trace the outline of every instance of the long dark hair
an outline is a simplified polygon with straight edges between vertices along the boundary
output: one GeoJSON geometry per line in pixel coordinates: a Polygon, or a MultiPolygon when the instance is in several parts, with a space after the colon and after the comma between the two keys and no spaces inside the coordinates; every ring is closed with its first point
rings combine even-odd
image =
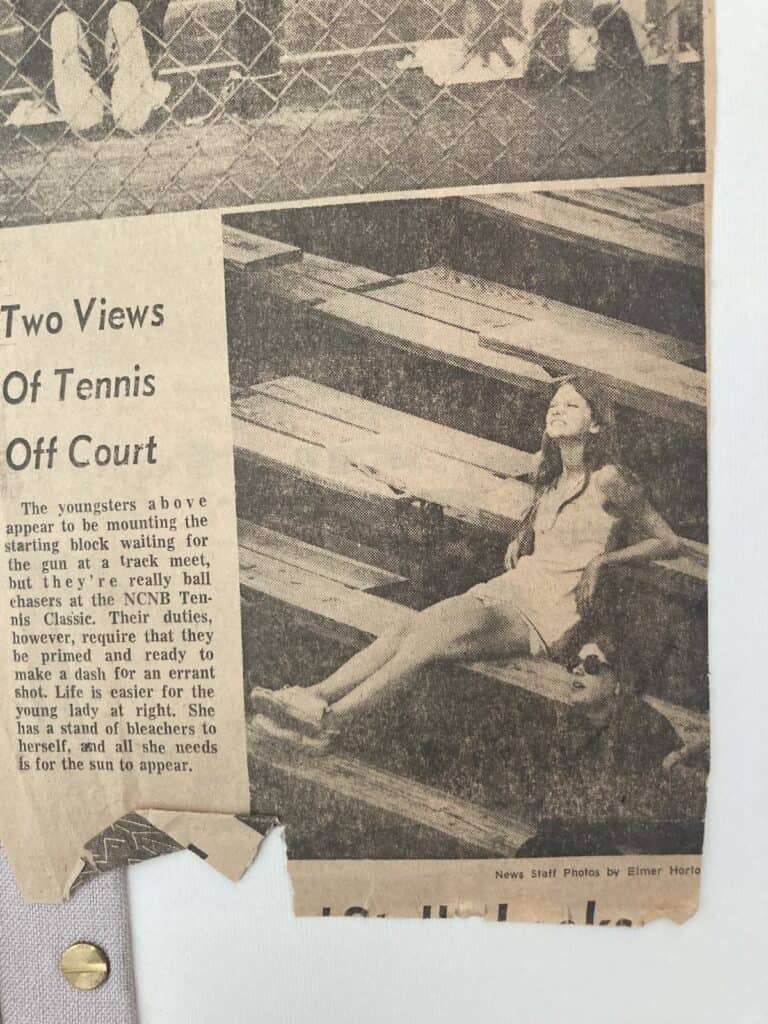
{"type": "MultiPolygon", "coordinates": [[[[599,428],[598,432],[588,434],[585,439],[584,462],[586,471],[584,481],[578,492],[568,498],[564,504],[569,504],[581,496],[589,485],[591,474],[605,465],[614,465],[626,473],[619,464],[619,449],[614,405],[592,382],[576,376],[568,376],[557,381],[557,390],[569,384],[586,402],[590,409],[593,421],[599,428]]],[[[532,553],[534,546],[534,522],[539,503],[544,493],[555,484],[560,477],[563,469],[560,446],[550,438],[545,427],[541,444],[541,457],[534,482],[535,487],[533,500],[521,523],[516,536],[519,542],[518,557],[532,553]]]]}

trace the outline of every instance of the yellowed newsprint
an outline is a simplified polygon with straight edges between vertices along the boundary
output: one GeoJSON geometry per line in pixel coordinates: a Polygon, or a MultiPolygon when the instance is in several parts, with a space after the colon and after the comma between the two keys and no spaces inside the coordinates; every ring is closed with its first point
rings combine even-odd
{"type": "Polygon", "coordinates": [[[247,870],[266,831],[284,825],[297,915],[444,918],[635,926],[663,917],[682,923],[697,910],[709,764],[709,685],[707,652],[708,260],[713,14],[703,0],[517,0],[490,12],[473,0],[444,15],[418,0],[391,6],[382,37],[358,10],[338,37],[331,7],[256,0],[199,4],[68,4],[49,18],[41,0],[13,0],[4,62],[0,258],[2,637],[0,689],[0,835],[26,900],[57,903],[99,871],[187,848],[233,879],[247,870]]]}
{"type": "Polygon", "coordinates": [[[4,550],[2,695],[3,789],[0,834],[26,899],[61,900],[81,866],[85,843],[129,812],[146,807],[233,813],[248,811],[236,580],[236,552],[221,275],[217,271],[219,235],[210,221],[153,219],[8,232],[3,237],[2,351],[4,452],[2,503],[4,550]]]}

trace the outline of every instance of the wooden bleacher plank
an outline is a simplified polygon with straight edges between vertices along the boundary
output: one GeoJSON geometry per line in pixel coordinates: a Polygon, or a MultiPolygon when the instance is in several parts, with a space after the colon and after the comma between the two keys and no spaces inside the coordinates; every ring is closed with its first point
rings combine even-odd
{"type": "Polygon", "coordinates": [[[237,456],[270,468],[289,473],[318,486],[332,491],[379,504],[383,507],[392,507],[396,497],[389,487],[357,471],[339,458],[333,459],[332,454],[320,446],[302,439],[277,434],[273,431],[235,415],[232,420],[234,449],[237,456]]]}
{"type": "Polygon", "coordinates": [[[293,567],[311,572],[325,579],[329,579],[354,589],[367,591],[405,582],[405,578],[389,571],[304,542],[243,519],[238,519],[237,527],[239,548],[243,549],[243,560],[248,561],[247,551],[252,551],[262,556],[293,567]]]}
{"type": "Polygon", "coordinates": [[[636,190],[624,189],[609,190],[601,189],[561,193],[554,196],[578,206],[583,206],[627,219],[651,229],[695,242],[703,251],[704,241],[704,222],[705,210],[703,200],[682,206],[663,201],[657,197],[636,190]]]}
{"type": "Polygon", "coordinates": [[[706,376],[699,371],[614,342],[614,336],[592,338],[588,349],[582,350],[581,342],[562,325],[552,324],[552,337],[541,337],[541,322],[509,321],[506,327],[490,330],[478,340],[476,333],[381,302],[385,288],[361,294],[346,294],[323,303],[315,309],[314,314],[366,339],[421,353],[493,379],[540,390],[549,389],[553,378],[559,374],[590,372],[618,402],[665,419],[681,422],[700,430],[705,426],[707,398],[706,376]],[[490,357],[492,353],[510,357],[512,362],[490,357]],[[551,372],[542,369],[540,363],[546,363],[551,372]],[[539,329],[534,337],[531,329],[539,329]]]}
{"type": "Polygon", "coordinates": [[[551,388],[552,376],[534,362],[509,355],[502,355],[481,347],[475,332],[441,323],[433,318],[407,312],[378,301],[375,291],[358,294],[348,293],[320,304],[312,313],[323,322],[374,343],[389,345],[499,381],[543,393],[551,388]]]}
{"type": "Polygon", "coordinates": [[[249,267],[257,266],[265,273],[259,280],[270,294],[300,303],[314,304],[337,294],[336,289],[344,291],[360,291],[394,282],[396,279],[372,269],[309,253],[304,253],[297,247],[244,230],[224,225],[225,259],[249,267]],[[273,273],[269,268],[279,266],[279,270],[273,273]]]}
{"type": "Polygon", "coordinates": [[[300,567],[276,560],[239,545],[240,581],[242,587],[267,596],[300,611],[309,619],[328,621],[340,628],[339,638],[348,643],[362,644],[386,629],[406,624],[415,613],[411,609],[300,567]]]}
{"type": "Polygon", "coordinates": [[[409,275],[400,283],[384,286],[368,292],[369,296],[389,305],[430,318],[442,323],[466,329],[478,334],[514,319],[530,320],[528,313],[518,306],[516,310],[503,310],[478,303],[462,296],[456,296],[448,292],[437,293],[409,275]]]}
{"type": "Polygon", "coordinates": [[[356,440],[369,432],[362,428],[338,418],[329,417],[274,398],[270,393],[262,391],[259,385],[250,390],[249,394],[236,400],[232,408],[236,415],[281,434],[300,438],[320,447],[330,450],[356,440]]]}
{"type": "MultiPolygon", "coordinates": [[[[588,346],[596,337],[680,363],[691,363],[701,358],[703,347],[674,337],[565,304],[552,299],[458,272],[444,266],[436,266],[405,275],[402,280],[439,293],[443,296],[450,296],[526,320],[547,330],[554,326],[588,346]]],[[[451,308],[446,309],[443,299],[435,300],[427,296],[422,301],[425,307],[435,304],[435,319],[445,319],[451,308]]],[[[390,301],[395,294],[395,304],[400,305],[402,301],[395,288],[387,288],[373,293],[390,301]]],[[[490,317],[486,310],[485,319],[490,317]]]]}
{"type": "MultiPolygon", "coordinates": [[[[457,448],[455,437],[471,438],[443,427],[293,378],[286,378],[253,388],[248,396],[233,401],[233,427],[235,450],[240,457],[286,472],[324,488],[377,504],[383,509],[394,510],[404,491],[444,507],[447,516],[510,535],[530,504],[533,489],[520,479],[498,478],[498,451],[482,442],[480,465],[465,461],[469,452],[466,447],[457,448]],[[403,426],[393,431],[391,422],[401,416],[403,426]],[[435,432],[445,430],[443,443],[436,443],[435,432]],[[305,395],[313,395],[309,409],[300,399],[305,395]],[[296,399],[296,403],[283,401],[286,392],[296,399]],[[372,433],[373,427],[384,427],[381,434],[372,433]]],[[[642,567],[641,572],[663,588],[698,599],[707,587],[707,550],[705,545],[685,540],[687,551],[676,558],[642,567]]]]}
{"type": "Polygon", "coordinates": [[[266,296],[273,300],[277,300],[300,311],[345,294],[350,291],[360,291],[390,283],[396,280],[374,271],[303,253],[301,259],[275,267],[274,262],[253,266],[249,284],[255,296],[266,296]]]}
{"type": "MultiPolygon", "coordinates": [[[[240,548],[241,567],[240,576],[242,585],[300,610],[313,618],[331,620],[341,631],[339,638],[357,644],[363,644],[389,630],[405,626],[419,613],[414,610],[365,592],[352,590],[344,585],[295,567],[277,563],[248,549],[240,548]]],[[[506,685],[510,685],[557,703],[571,705],[573,676],[562,666],[542,658],[518,657],[503,662],[479,663],[465,666],[468,670],[506,685]]],[[[686,743],[699,739],[708,733],[708,716],[649,696],[645,701],[667,718],[686,743]]]]}
{"type": "Polygon", "coordinates": [[[704,254],[700,246],[689,240],[673,238],[659,231],[596,210],[576,209],[572,204],[542,193],[511,193],[502,195],[463,197],[459,200],[463,206],[489,215],[503,222],[513,222],[563,241],[589,247],[609,254],[644,260],[653,259],[674,265],[702,269],[704,265],[704,254]]]}
{"type": "MultiPolygon", "coordinates": [[[[310,472],[312,479],[338,480],[338,489],[346,490],[357,481],[360,490],[394,502],[408,495],[441,505],[449,517],[494,530],[509,530],[525,513],[530,503],[530,485],[513,478],[501,479],[495,472],[418,446],[414,438],[403,440],[408,436],[406,424],[396,434],[378,434],[354,424],[277,400],[255,388],[248,397],[236,400],[232,405],[236,420],[272,433],[272,458],[283,449],[285,441],[291,441],[282,465],[301,476],[310,472]],[[305,445],[296,459],[295,454],[297,441],[305,445]]],[[[264,452],[263,438],[257,435],[258,452],[264,452]]]]}
{"type": "Polygon", "coordinates": [[[694,428],[703,430],[706,425],[707,401],[707,379],[703,372],[628,347],[600,337],[594,337],[588,346],[554,325],[547,331],[533,329],[521,321],[493,329],[481,337],[481,344],[494,350],[533,358],[557,373],[587,375],[612,395],[617,402],[664,419],[685,423],[694,428]]]}
{"type": "Polygon", "coordinates": [[[395,279],[387,275],[366,267],[358,266],[305,252],[300,265],[302,271],[309,277],[345,290],[362,291],[388,283],[392,283],[395,279]]]}
{"type": "MultiPolygon", "coordinates": [[[[330,793],[361,803],[422,828],[430,829],[472,850],[478,849],[499,857],[513,857],[522,845],[535,834],[535,829],[523,819],[497,815],[475,804],[411,779],[367,765],[353,758],[328,753],[320,757],[302,752],[300,747],[274,740],[252,720],[248,723],[248,752],[251,762],[268,764],[270,772],[278,772],[294,783],[299,779],[330,793]]],[[[259,778],[258,766],[253,775],[259,778]]]]}
{"type": "Polygon", "coordinates": [[[536,465],[535,455],[378,404],[299,377],[292,376],[273,380],[256,386],[251,390],[269,395],[275,399],[349,423],[375,433],[399,436],[409,443],[433,452],[449,456],[461,462],[487,469],[501,477],[520,477],[532,473],[536,465]]]}
{"type": "Polygon", "coordinates": [[[300,260],[302,254],[299,248],[275,240],[262,237],[225,224],[223,230],[224,261],[241,267],[251,267],[257,264],[262,266],[269,265],[274,266],[300,260]]]}
{"type": "Polygon", "coordinates": [[[701,245],[704,244],[705,205],[702,201],[685,207],[675,206],[651,216],[648,219],[663,227],[669,227],[683,234],[699,239],[701,245]]]}
{"type": "Polygon", "coordinates": [[[303,270],[303,261],[284,265],[274,269],[269,265],[263,268],[259,266],[252,269],[249,280],[249,286],[255,298],[276,300],[298,312],[339,296],[343,296],[346,292],[324,281],[308,276],[303,270]]]}
{"type": "Polygon", "coordinates": [[[642,222],[644,218],[669,209],[669,203],[655,196],[648,195],[637,190],[625,188],[615,189],[582,189],[566,192],[546,193],[551,196],[577,205],[637,222],[642,222]]]}
{"type": "Polygon", "coordinates": [[[667,185],[649,186],[645,185],[636,190],[645,195],[655,197],[659,199],[669,206],[686,206],[694,204],[701,200],[702,185],[667,185]]]}

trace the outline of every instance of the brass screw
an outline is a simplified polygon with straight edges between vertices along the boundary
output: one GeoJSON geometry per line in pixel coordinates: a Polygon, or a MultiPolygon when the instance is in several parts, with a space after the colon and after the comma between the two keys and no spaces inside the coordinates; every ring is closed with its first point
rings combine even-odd
{"type": "Polygon", "coordinates": [[[101,948],[89,942],[78,942],[69,946],[62,954],[60,961],[60,970],[65,979],[74,987],[81,990],[92,990],[102,985],[109,975],[109,964],[107,956],[101,948]]]}

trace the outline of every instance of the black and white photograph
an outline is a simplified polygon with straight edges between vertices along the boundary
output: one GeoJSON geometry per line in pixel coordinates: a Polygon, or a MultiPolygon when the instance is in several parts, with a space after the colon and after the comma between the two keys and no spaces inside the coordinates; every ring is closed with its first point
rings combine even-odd
{"type": "Polygon", "coordinates": [[[710,11],[701,0],[353,0],[2,0],[0,14],[0,226],[189,210],[234,208],[277,201],[528,181],[554,181],[706,171],[705,70],[710,11]]]}
{"type": "Polygon", "coordinates": [[[702,848],[709,752],[707,646],[707,405],[704,189],[684,185],[491,194],[329,205],[227,215],[222,222],[238,529],[244,677],[253,810],[279,815],[292,859],[437,859],[699,854],[702,848]]]}

